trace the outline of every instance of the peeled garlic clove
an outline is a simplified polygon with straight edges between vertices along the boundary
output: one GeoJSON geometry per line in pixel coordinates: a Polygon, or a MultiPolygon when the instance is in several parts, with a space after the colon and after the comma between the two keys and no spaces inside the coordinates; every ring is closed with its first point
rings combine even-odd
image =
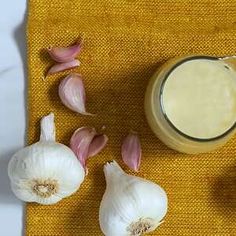
{"type": "Polygon", "coordinates": [[[142,151],[141,150],[141,146],[140,141],[138,136],[135,132],[131,132],[123,141],[123,142],[121,150],[122,154],[122,158],[125,164],[130,168],[135,171],[138,171],[141,161],[141,155],[142,151]]]}
{"type": "Polygon", "coordinates": [[[78,74],[74,73],[69,75],[64,79],[62,81],[60,84],[59,89],[59,96],[63,104],[70,109],[78,113],[85,115],[93,115],[93,114],[86,112],[85,104],[86,100],[85,90],[83,82],[81,76],[78,74]]]}
{"type": "Polygon", "coordinates": [[[68,62],[60,63],[54,65],[48,70],[47,75],[50,75],[60,72],[70,69],[80,66],[80,61],[76,59],[72,60],[68,62]]]}
{"type": "Polygon", "coordinates": [[[164,190],[158,185],[148,180],[134,176],[126,174],[114,160],[112,163],[108,163],[104,166],[104,170],[106,182],[106,189],[101,202],[99,212],[99,221],[102,232],[107,236],[125,236],[129,235],[138,236],[155,230],[163,221],[162,221],[167,212],[167,196],[164,190]]]}
{"type": "Polygon", "coordinates": [[[80,53],[82,47],[82,42],[79,42],[74,45],[67,47],[49,47],[47,50],[49,54],[54,61],[62,63],[67,62],[69,62],[75,59],[78,54],[80,53]]]}
{"type": "Polygon", "coordinates": [[[106,145],[108,141],[108,137],[104,134],[98,134],[100,135],[96,135],[92,141],[89,147],[88,157],[92,157],[98,154],[106,145]]]}
{"type": "Polygon", "coordinates": [[[73,151],[84,168],[86,171],[86,162],[89,156],[89,147],[92,141],[96,134],[96,130],[93,128],[87,127],[84,127],[77,129],[72,136],[70,140],[70,146],[73,151]]]}
{"type": "Polygon", "coordinates": [[[52,113],[47,116],[43,117],[41,121],[41,130],[40,141],[24,148],[15,153],[8,164],[8,175],[10,179],[12,191],[20,199],[27,202],[35,202],[47,205],[56,203],[64,198],[69,196],[76,192],[79,188],[84,179],[85,174],[82,166],[71,149],[66,146],[55,141],[55,133],[54,116],[52,113]]]}

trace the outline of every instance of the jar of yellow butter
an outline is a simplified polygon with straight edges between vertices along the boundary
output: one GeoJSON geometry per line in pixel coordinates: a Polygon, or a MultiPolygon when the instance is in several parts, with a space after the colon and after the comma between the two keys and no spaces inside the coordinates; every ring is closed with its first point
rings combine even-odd
{"type": "Polygon", "coordinates": [[[197,153],[208,152],[217,148],[225,144],[236,131],[236,59],[232,57],[219,58],[208,56],[189,56],[180,58],[173,59],[164,64],[153,76],[150,81],[146,91],[145,102],[145,111],[148,122],[151,128],[158,138],[171,148],[184,153],[197,153]]]}

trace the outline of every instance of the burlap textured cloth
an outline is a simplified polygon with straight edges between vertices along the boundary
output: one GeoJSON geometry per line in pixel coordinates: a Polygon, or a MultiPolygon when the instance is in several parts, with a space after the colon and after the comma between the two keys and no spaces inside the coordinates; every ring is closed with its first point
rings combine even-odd
{"type": "Polygon", "coordinates": [[[121,163],[120,147],[122,138],[132,129],[140,134],[143,151],[141,169],[138,175],[159,183],[167,191],[169,199],[169,209],[164,223],[152,235],[172,235],[177,236],[204,235],[235,236],[236,230],[236,137],[221,149],[208,154],[194,155],[185,155],[169,149],[154,136],[146,122],[143,107],[145,89],[150,77],[163,61],[176,56],[188,54],[231,55],[236,54],[236,0],[231,0],[88,0],[29,0],[28,35],[28,54],[29,76],[28,99],[29,113],[29,144],[39,139],[39,119],[51,111],[55,113],[58,141],[67,144],[74,130],[85,125],[99,128],[105,124],[106,133],[109,137],[109,144],[103,152],[89,161],[89,174],[77,193],[53,206],[43,206],[35,204],[27,204],[26,235],[31,236],[45,236],[102,235],[99,228],[98,215],[99,205],[105,189],[105,181],[103,173],[103,164],[107,161],[114,159],[121,163]],[[57,90],[61,79],[69,72],[64,72],[49,77],[44,82],[41,78],[45,71],[53,63],[43,49],[51,45],[65,46],[73,42],[82,32],[84,36],[84,47],[80,56],[81,66],[73,71],[83,74],[88,100],[87,107],[89,112],[97,113],[96,117],[81,116],[72,112],[61,104],[57,90]]]}

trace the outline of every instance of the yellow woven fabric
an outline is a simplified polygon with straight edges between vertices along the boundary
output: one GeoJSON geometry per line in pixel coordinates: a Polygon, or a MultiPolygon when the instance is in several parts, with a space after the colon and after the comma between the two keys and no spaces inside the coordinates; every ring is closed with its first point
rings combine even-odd
{"type": "Polygon", "coordinates": [[[28,37],[29,95],[29,144],[39,139],[39,119],[51,111],[55,113],[58,141],[67,144],[74,130],[85,125],[99,128],[105,124],[109,142],[107,148],[99,155],[89,161],[89,174],[77,193],[55,205],[45,206],[34,204],[27,204],[26,235],[31,236],[45,236],[102,235],[99,228],[98,215],[99,205],[105,189],[105,181],[103,173],[103,164],[107,161],[114,159],[121,163],[120,147],[122,138],[132,129],[138,131],[141,138],[143,153],[140,173],[138,175],[159,183],[167,191],[169,199],[169,209],[164,223],[152,235],[172,235],[177,236],[204,235],[236,236],[236,138],[232,139],[224,148],[208,154],[194,155],[185,155],[169,149],[154,136],[146,122],[143,107],[145,88],[152,74],[163,61],[176,56],[190,54],[231,55],[236,53],[236,1],[228,0],[86,0],[29,0],[28,37]],[[81,66],[73,71],[83,74],[88,100],[87,111],[99,114],[95,117],[79,116],[62,105],[58,96],[58,86],[62,78],[69,73],[68,71],[49,77],[44,82],[41,78],[48,67],[53,64],[43,49],[51,45],[67,45],[73,42],[82,32],[85,40],[83,50],[80,56],[81,66]]]}

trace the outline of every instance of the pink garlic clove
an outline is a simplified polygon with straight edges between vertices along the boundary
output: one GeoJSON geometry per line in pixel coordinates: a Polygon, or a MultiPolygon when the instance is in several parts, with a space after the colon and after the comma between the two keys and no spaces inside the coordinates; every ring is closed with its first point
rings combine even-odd
{"type": "Polygon", "coordinates": [[[51,47],[47,48],[47,50],[49,54],[53,60],[60,63],[69,62],[75,59],[78,54],[80,53],[82,46],[82,40],[74,45],[66,47],[51,47]]]}
{"type": "Polygon", "coordinates": [[[75,59],[74,60],[67,62],[63,63],[59,63],[54,65],[48,70],[47,75],[47,76],[50,75],[60,72],[70,69],[80,66],[80,61],[75,59]]]}
{"type": "Polygon", "coordinates": [[[102,151],[102,150],[106,145],[108,141],[108,137],[104,134],[99,134],[95,136],[90,145],[89,148],[88,156],[91,157],[95,156],[96,155],[100,152],[102,151]]]}
{"type": "Polygon", "coordinates": [[[93,115],[93,114],[86,112],[85,104],[86,100],[85,90],[82,78],[79,74],[74,73],[67,76],[67,77],[63,79],[59,86],[59,96],[63,104],[70,109],[78,113],[85,115],[93,115]]]}
{"type": "Polygon", "coordinates": [[[70,147],[75,154],[85,170],[86,173],[87,171],[86,164],[87,158],[88,160],[89,147],[92,141],[96,134],[96,130],[94,128],[88,127],[84,127],[77,129],[72,136],[70,140],[70,147]]]}
{"type": "Polygon", "coordinates": [[[137,134],[133,132],[132,131],[123,141],[121,149],[122,157],[122,158],[125,164],[130,168],[135,171],[138,171],[141,161],[141,155],[142,151],[141,150],[141,146],[139,138],[137,134]]]}

